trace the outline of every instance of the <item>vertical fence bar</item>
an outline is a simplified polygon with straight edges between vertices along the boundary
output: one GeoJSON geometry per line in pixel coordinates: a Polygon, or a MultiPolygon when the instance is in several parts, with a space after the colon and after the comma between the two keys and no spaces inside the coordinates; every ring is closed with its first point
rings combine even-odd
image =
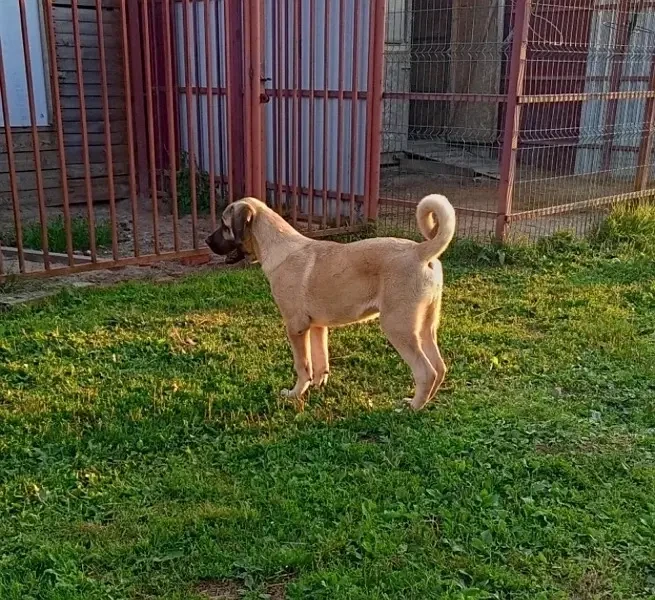
{"type": "Polygon", "coordinates": [[[157,186],[156,163],[155,133],[154,130],[154,111],[152,91],[152,71],[150,45],[151,39],[149,28],[148,4],[150,0],[142,0],[142,21],[145,75],[145,86],[147,137],[151,206],[153,221],[153,244],[155,254],[160,254],[159,225],[159,212],[157,186]]]}
{"type": "Polygon", "coordinates": [[[315,135],[314,129],[315,125],[314,113],[315,109],[315,45],[314,41],[316,32],[315,17],[315,4],[314,0],[309,0],[308,4],[310,13],[309,40],[309,87],[310,91],[309,104],[308,134],[309,140],[309,156],[308,167],[309,171],[308,188],[308,231],[311,232],[313,227],[315,175],[315,155],[314,151],[315,135]]]}
{"type": "Polygon", "coordinates": [[[195,112],[195,119],[197,142],[197,154],[196,158],[198,171],[202,172],[202,165],[204,161],[203,128],[203,113],[201,80],[202,76],[200,66],[203,41],[200,35],[198,9],[199,4],[203,0],[191,0],[192,21],[191,26],[192,35],[194,84],[195,90],[194,96],[195,112]]]}
{"type": "Polygon", "coordinates": [[[297,134],[296,138],[297,142],[297,169],[296,188],[298,192],[298,210],[301,215],[303,212],[304,180],[303,163],[304,156],[303,152],[304,148],[303,105],[304,90],[303,73],[303,34],[304,30],[303,25],[303,0],[298,0],[297,23],[297,27],[295,35],[297,58],[297,85],[295,89],[297,97],[296,111],[295,114],[297,121],[297,134]]]}
{"type": "Polygon", "coordinates": [[[342,158],[341,151],[343,136],[343,111],[344,89],[344,42],[343,38],[345,18],[344,0],[339,0],[339,35],[337,39],[339,44],[338,59],[338,81],[337,104],[337,132],[336,159],[337,163],[336,174],[336,226],[338,229],[341,225],[342,178],[342,158]]]}
{"type": "Polygon", "coordinates": [[[127,135],[127,147],[129,170],[129,191],[131,208],[133,232],[133,245],[135,257],[140,257],[138,218],[137,181],[135,153],[133,102],[132,92],[131,75],[130,42],[129,44],[126,0],[121,0],[120,9],[121,17],[123,62],[125,97],[126,107],[127,135]]]}
{"type": "Polygon", "coordinates": [[[293,181],[291,175],[291,168],[293,159],[291,141],[292,128],[293,104],[292,92],[293,84],[292,80],[293,76],[293,70],[292,66],[293,58],[293,29],[289,15],[290,9],[293,15],[293,0],[278,0],[283,3],[285,12],[284,17],[284,89],[283,93],[284,103],[284,126],[285,135],[284,154],[285,158],[284,165],[285,183],[286,181],[285,201],[287,208],[287,217],[290,211],[289,204],[293,194],[293,181]]]}
{"type": "Polygon", "coordinates": [[[329,182],[327,177],[328,169],[328,158],[329,142],[328,133],[329,79],[330,27],[330,0],[325,0],[324,27],[324,32],[323,89],[324,93],[323,100],[323,127],[322,160],[322,212],[321,227],[327,229],[328,209],[328,192],[329,182]]]}
{"type": "Polygon", "coordinates": [[[126,9],[130,15],[126,15],[129,34],[125,39],[130,48],[129,56],[130,60],[134,120],[133,124],[138,142],[135,148],[137,181],[140,204],[145,204],[148,194],[148,175],[147,122],[145,102],[143,49],[141,44],[144,23],[141,23],[139,4],[139,0],[126,0],[126,9]]]}
{"type": "Polygon", "coordinates": [[[366,180],[365,199],[365,219],[377,219],[380,193],[382,114],[384,86],[384,73],[385,7],[384,2],[373,0],[370,7],[369,46],[367,100],[368,147],[367,151],[365,176],[366,180]]]}
{"type": "Polygon", "coordinates": [[[89,243],[92,262],[97,262],[95,220],[89,151],[89,143],[84,79],[82,54],[80,34],[78,0],[72,0],[73,37],[73,41],[75,48],[75,57],[80,110],[80,121],[82,138],[85,188],[89,233],[89,243]]]}
{"type": "Polygon", "coordinates": [[[232,60],[234,39],[238,37],[238,28],[231,30],[233,23],[233,13],[236,12],[236,8],[226,3],[223,9],[223,19],[225,35],[225,47],[226,115],[227,155],[227,169],[228,203],[232,203],[235,198],[236,178],[236,165],[242,161],[235,160],[235,150],[233,140],[233,129],[239,125],[233,122],[234,112],[233,108],[234,98],[239,93],[236,87],[234,78],[232,60]]]}
{"type": "Polygon", "coordinates": [[[226,38],[226,81],[227,131],[229,174],[228,188],[229,192],[229,202],[233,202],[235,198],[244,195],[245,189],[245,157],[244,152],[245,134],[244,115],[245,111],[243,93],[244,89],[242,49],[243,45],[243,19],[241,2],[227,3],[226,1],[224,11],[226,38]]]}
{"type": "Polygon", "coordinates": [[[507,95],[501,164],[501,180],[499,188],[499,194],[495,234],[497,241],[503,242],[506,235],[507,217],[511,212],[512,199],[514,187],[519,137],[521,105],[520,100],[524,86],[531,0],[516,0],[513,34],[507,95]]]}
{"type": "Polygon", "coordinates": [[[274,22],[273,29],[273,62],[275,66],[274,94],[275,102],[275,128],[274,132],[275,154],[275,189],[276,199],[275,204],[277,212],[281,214],[282,210],[282,183],[281,179],[282,167],[282,106],[285,101],[284,88],[282,81],[282,57],[283,53],[282,36],[282,24],[283,14],[282,12],[283,0],[277,0],[272,8],[274,22]],[[277,6],[277,11],[273,8],[277,6]]]}
{"type": "MultiPolygon", "coordinates": [[[[242,99],[244,105],[244,109],[246,128],[244,139],[244,146],[245,160],[251,160],[252,154],[252,104],[250,100],[252,93],[252,77],[250,71],[252,62],[251,57],[252,47],[251,36],[252,14],[251,10],[252,6],[250,0],[243,0],[244,47],[243,49],[244,63],[244,96],[242,99]]],[[[252,168],[245,169],[245,196],[253,196],[253,177],[252,168]]]]}
{"type": "Polygon", "coordinates": [[[164,8],[164,49],[167,125],[170,180],[170,191],[172,206],[173,226],[174,248],[175,252],[180,251],[178,194],[177,185],[177,160],[175,112],[175,101],[174,97],[177,89],[177,78],[175,77],[172,56],[172,49],[171,0],[166,0],[164,8]]]}
{"type": "Polygon", "coordinates": [[[191,64],[190,59],[193,48],[194,41],[189,29],[189,19],[188,10],[189,6],[193,7],[192,0],[183,0],[182,4],[183,8],[183,33],[185,77],[186,121],[187,130],[188,152],[188,165],[190,177],[191,210],[193,245],[194,249],[198,248],[197,229],[197,199],[196,176],[195,137],[194,121],[193,116],[194,112],[192,107],[194,102],[191,85],[191,64]]]}
{"type": "MultiPolygon", "coordinates": [[[[204,0],[204,30],[207,96],[208,136],[209,183],[210,183],[209,195],[210,207],[210,214],[212,229],[216,229],[215,174],[215,151],[214,144],[215,140],[214,123],[214,102],[213,79],[213,61],[211,40],[210,17],[210,0],[204,0]]],[[[219,69],[219,82],[220,80],[220,65],[218,51],[218,42],[215,43],[217,58],[217,62],[219,69]]],[[[219,87],[219,111],[220,109],[220,85],[219,87]]],[[[215,35],[214,40],[218,40],[218,35],[215,35]]]]}
{"type": "Polygon", "coordinates": [[[358,110],[359,46],[359,21],[360,5],[359,0],[354,0],[353,19],[353,53],[351,92],[351,123],[350,158],[350,179],[349,183],[350,191],[349,225],[353,227],[355,219],[355,205],[356,201],[355,188],[355,177],[357,169],[357,163],[356,158],[358,142],[358,132],[357,128],[358,110]]]}
{"type": "Polygon", "coordinates": [[[162,103],[162,87],[161,77],[166,75],[161,73],[162,61],[162,52],[164,44],[163,35],[163,0],[151,0],[149,15],[149,28],[152,40],[151,53],[154,97],[153,99],[154,111],[153,115],[155,126],[155,162],[158,185],[158,189],[164,190],[164,175],[162,171],[164,167],[164,122],[166,110],[165,98],[162,103]]]}
{"type": "MultiPolygon", "coordinates": [[[[30,120],[30,128],[33,147],[38,204],[39,217],[41,228],[41,239],[44,267],[46,271],[50,269],[50,263],[48,245],[48,225],[43,178],[40,149],[40,143],[37,126],[37,118],[34,97],[33,81],[27,23],[27,18],[24,0],[19,0],[19,5],[23,48],[30,120]]],[[[11,122],[7,121],[4,125],[11,127],[11,122]]]]}
{"type": "Polygon", "coordinates": [[[300,75],[300,0],[294,0],[293,7],[293,32],[292,36],[293,44],[293,72],[292,83],[293,87],[292,94],[292,110],[293,124],[291,138],[291,154],[290,158],[292,165],[292,224],[295,228],[297,224],[300,184],[299,179],[301,175],[298,168],[299,164],[300,149],[299,138],[300,126],[299,122],[300,116],[300,101],[298,89],[301,84],[300,75]]]}
{"type": "Polygon", "coordinates": [[[218,158],[220,199],[223,200],[225,192],[225,184],[227,172],[225,150],[223,144],[223,137],[226,124],[223,115],[222,103],[224,102],[223,94],[227,100],[227,86],[224,81],[222,65],[222,53],[227,43],[227,38],[224,31],[223,39],[221,38],[220,25],[220,14],[223,3],[217,0],[215,3],[215,10],[214,21],[216,29],[215,38],[216,65],[217,79],[216,85],[218,89],[217,94],[217,114],[218,158]]]}
{"type": "Polygon", "coordinates": [[[112,255],[114,260],[118,260],[118,242],[115,185],[113,167],[113,159],[111,125],[110,120],[106,57],[104,35],[102,0],[96,0],[96,20],[98,31],[98,37],[100,64],[101,86],[103,112],[105,144],[106,164],[108,180],[109,207],[110,213],[112,244],[112,255]]]}
{"type": "Polygon", "coordinates": [[[5,137],[7,148],[7,153],[9,173],[9,178],[12,201],[14,225],[15,229],[16,245],[18,256],[19,272],[24,274],[25,270],[21,216],[20,211],[19,192],[18,190],[16,168],[11,125],[11,119],[8,100],[1,40],[0,41],[0,99],[2,106],[5,137]]]}
{"type": "Polygon", "coordinates": [[[46,28],[48,36],[48,54],[50,65],[50,77],[53,100],[53,109],[57,139],[59,166],[61,174],[61,184],[66,241],[66,245],[69,267],[74,265],[71,221],[69,189],[62,114],[56,51],[56,43],[52,0],[47,0],[45,8],[46,12],[46,28]]]}
{"type": "Polygon", "coordinates": [[[248,68],[250,83],[248,101],[250,105],[250,136],[251,140],[249,162],[252,171],[251,180],[252,195],[266,202],[266,193],[264,183],[263,152],[261,87],[262,87],[262,29],[263,7],[260,0],[250,0],[250,33],[249,37],[250,43],[250,61],[248,68]]]}
{"type": "MultiPolygon", "coordinates": [[[[639,148],[635,184],[635,191],[642,191],[647,188],[650,175],[651,165],[650,163],[653,149],[653,136],[655,128],[655,100],[652,96],[646,100],[644,115],[642,135],[639,148]]],[[[651,60],[651,65],[647,90],[655,93],[655,55],[651,60]]]]}

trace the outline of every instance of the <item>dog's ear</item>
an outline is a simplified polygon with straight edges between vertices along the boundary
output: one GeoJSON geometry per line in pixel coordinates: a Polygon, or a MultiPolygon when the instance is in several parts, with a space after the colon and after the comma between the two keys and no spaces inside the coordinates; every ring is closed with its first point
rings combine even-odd
{"type": "Polygon", "coordinates": [[[252,221],[254,214],[253,208],[246,203],[241,203],[234,209],[231,225],[232,233],[237,244],[243,243],[245,238],[246,229],[252,221]]]}

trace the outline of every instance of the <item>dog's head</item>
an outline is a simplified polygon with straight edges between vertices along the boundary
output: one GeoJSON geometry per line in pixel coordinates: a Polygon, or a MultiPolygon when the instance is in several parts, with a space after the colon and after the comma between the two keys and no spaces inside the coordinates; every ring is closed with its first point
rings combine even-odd
{"type": "Polygon", "coordinates": [[[254,210],[247,202],[240,200],[228,206],[224,211],[218,228],[205,240],[212,252],[219,255],[228,256],[227,262],[237,262],[253,252],[250,242],[250,226],[255,214],[254,210]]]}

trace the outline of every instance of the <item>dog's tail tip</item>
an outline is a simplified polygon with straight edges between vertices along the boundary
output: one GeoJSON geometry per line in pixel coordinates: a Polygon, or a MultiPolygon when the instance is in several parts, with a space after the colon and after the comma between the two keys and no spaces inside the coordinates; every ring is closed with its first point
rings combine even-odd
{"type": "Polygon", "coordinates": [[[426,241],[419,245],[419,250],[422,259],[427,260],[440,256],[446,249],[454,236],[456,229],[456,213],[452,205],[445,196],[438,194],[432,194],[422,198],[417,207],[417,224],[426,241]]]}

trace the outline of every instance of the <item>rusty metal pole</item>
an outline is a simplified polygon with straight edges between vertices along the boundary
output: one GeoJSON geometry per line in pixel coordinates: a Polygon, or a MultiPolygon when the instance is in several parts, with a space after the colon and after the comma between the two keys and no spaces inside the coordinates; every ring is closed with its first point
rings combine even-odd
{"type": "Polygon", "coordinates": [[[507,227],[507,218],[511,213],[519,139],[521,104],[524,86],[531,5],[531,0],[517,0],[515,11],[508,86],[506,102],[505,117],[501,163],[501,178],[500,182],[495,233],[496,240],[502,243],[505,239],[507,227]]]}
{"type": "Polygon", "coordinates": [[[19,273],[25,273],[25,261],[23,247],[23,238],[19,195],[18,180],[14,150],[14,146],[11,123],[11,117],[8,99],[7,86],[1,41],[0,39],[0,103],[2,106],[2,111],[7,152],[8,173],[12,203],[17,253],[18,253],[19,273]]]}
{"type": "Polygon", "coordinates": [[[384,84],[385,1],[381,0],[373,0],[370,8],[371,16],[369,46],[369,72],[367,98],[368,151],[366,161],[365,217],[368,221],[377,219],[380,191],[381,151],[382,141],[382,119],[384,84]]]}
{"type": "Polygon", "coordinates": [[[251,176],[246,179],[247,188],[246,193],[263,201],[266,201],[264,181],[263,154],[262,83],[262,3],[258,0],[247,0],[247,9],[245,13],[246,40],[249,52],[246,52],[246,61],[247,77],[246,84],[249,124],[247,122],[249,142],[248,147],[250,156],[246,157],[251,176]]]}
{"type": "MultiPolygon", "coordinates": [[[[50,270],[50,266],[48,234],[48,223],[40,148],[40,142],[38,131],[31,58],[25,1],[19,0],[20,25],[21,29],[27,91],[27,102],[29,110],[31,138],[32,142],[38,202],[39,221],[41,228],[41,242],[43,263],[46,271],[50,270]]],[[[7,121],[5,125],[11,128],[11,122],[7,121]]],[[[72,5],[75,9],[75,1],[72,5]]]]}
{"type": "MultiPolygon", "coordinates": [[[[651,169],[651,158],[653,147],[653,135],[655,132],[655,98],[649,97],[646,101],[643,123],[642,136],[639,149],[635,182],[635,191],[644,191],[647,187],[651,169]]],[[[655,92],[655,55],[651,60],[651,65],[649,78],[648,91],[655,92]]]]}
{"type": "Polygon", "coordinates": [[[51,75],[50,79],[51,85],[54,123],[57,136],[57,144],[62,193],[64,224],[66,239],[66,246],[69,266],[74,266],[69,187],[63,121],[59,80],[59,72],[57,66],[56,42],[52,0],[48,0],[45,5],[46,17],[46,29],[48,37],[47,41],[51,75]]]}
{"type": "Polygon", "coordinates": [[[231,203],[245,194],[245,127],[244,92],[243,31],[243,19],[241,2],[225,3],[224,13],[225,37],[225,68],[226,90],[226,117],[228,168],[228,201],[231,203]]]}

